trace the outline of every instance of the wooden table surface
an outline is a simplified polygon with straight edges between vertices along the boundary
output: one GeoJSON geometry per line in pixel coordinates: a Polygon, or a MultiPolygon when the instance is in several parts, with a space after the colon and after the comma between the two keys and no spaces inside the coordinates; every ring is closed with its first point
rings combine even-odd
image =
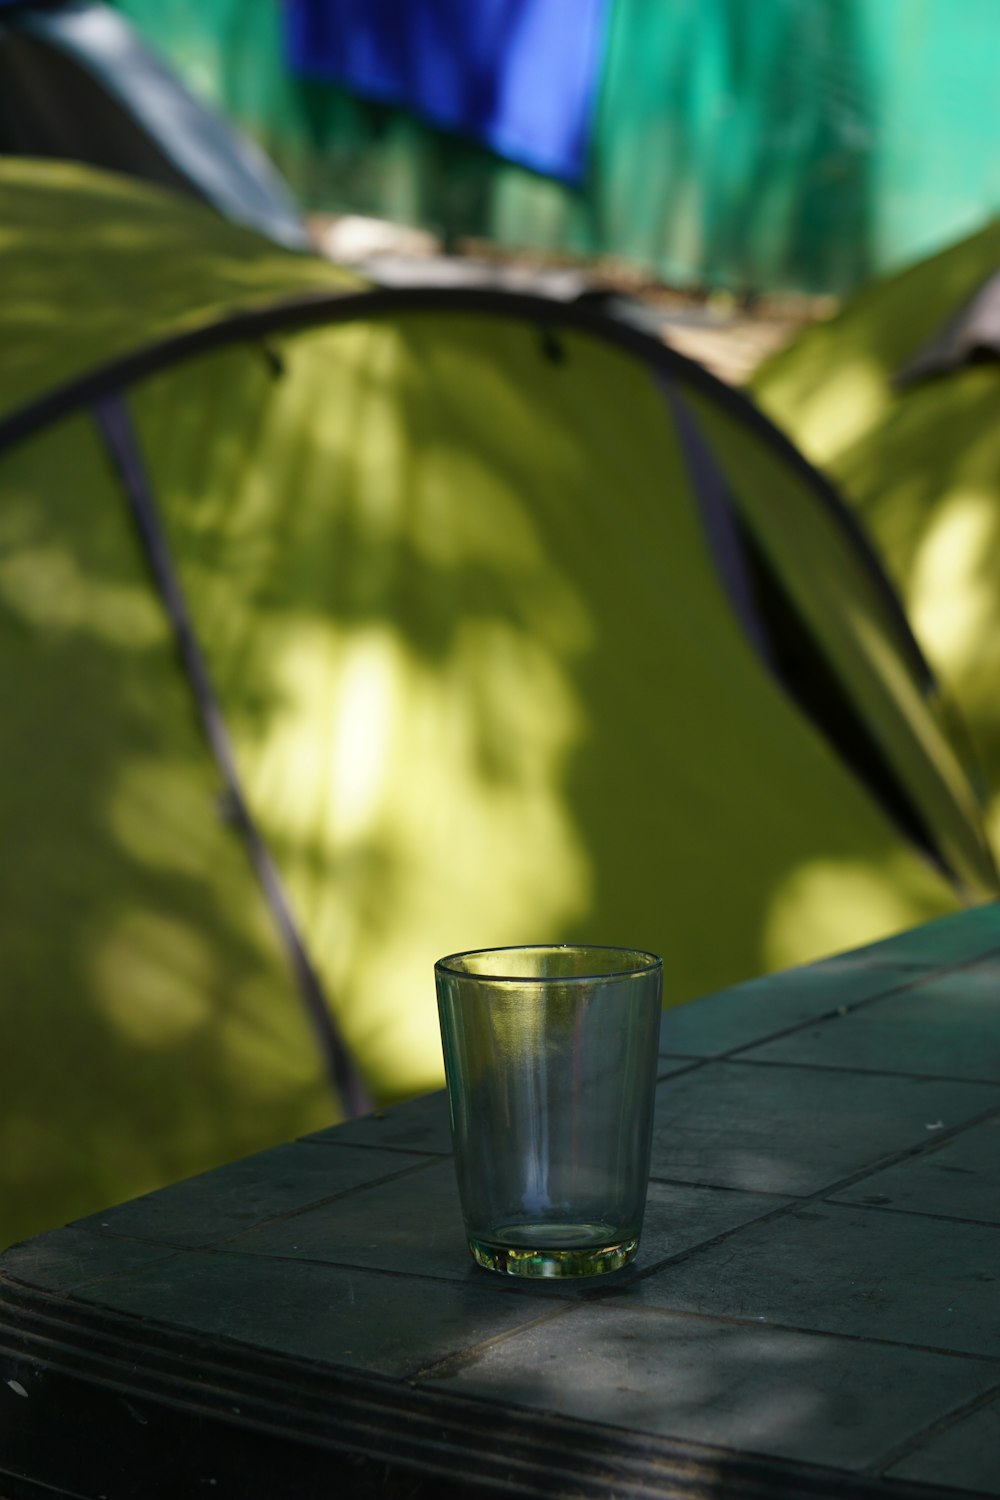
{"type": "Polygon", "coordinates": [[[22,1497],[283,1497],[524,1495],[582,1497],[1000,1496],[1000,907],[990,906],[924,927],[878,946],[715,994],[664,1015],[652,1178],[638,1260],[618,1276],[579,1283],[513,1281],[473,1267],[463,1244],[443,1093],[290,1143],[33,1239],[0,1255],[0,1495],[22,1497]]]}

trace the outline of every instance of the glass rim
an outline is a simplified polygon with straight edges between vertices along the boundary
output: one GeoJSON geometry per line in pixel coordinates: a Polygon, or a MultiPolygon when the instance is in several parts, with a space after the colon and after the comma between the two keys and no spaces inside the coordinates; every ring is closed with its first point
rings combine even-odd
{"type": "Polygon", "coordinates": [[[634,979],[647,976],[663,966],[662,957],[652,951],[625,945],[586,943],[538,943],[504,945],[451,953],[437,960],[434,965],[434,972],[464,979],[482,980],[492,984],[541,985],[634,979]],[[503,954],[550,952],[555,951],[573,953],[623,953],[645,961],[635,967],[565,975],[524,975],[493,973],[479,973],[457,966],[460,960],[503,954]]]}

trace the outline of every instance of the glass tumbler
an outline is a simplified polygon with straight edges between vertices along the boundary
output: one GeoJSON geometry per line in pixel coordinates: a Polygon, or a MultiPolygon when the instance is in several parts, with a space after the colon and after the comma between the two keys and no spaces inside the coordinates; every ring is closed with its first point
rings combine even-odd
{"type": "Polygon", "coordinates": [[[459,1191],[469,1248],[478,1265],[506,1274],[533,1277],[593,1276],[617,1270],[633,1259],[638,1246],[648,1182],[662,987],[662,960],[652,953],[608,946],[539,945],[460,953],[438,960],[435,972],[459,1191]]]}

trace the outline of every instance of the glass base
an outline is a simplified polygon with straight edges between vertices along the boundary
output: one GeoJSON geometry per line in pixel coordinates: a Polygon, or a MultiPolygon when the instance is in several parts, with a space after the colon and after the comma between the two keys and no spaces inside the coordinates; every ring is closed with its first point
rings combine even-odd
{"type": "Polygon", "coordinates": [[[619,1270],[632,1261],[638,1249],[638,1238],[634,1237],[617,1243],[582,1245],[570,1248],[544,1248],[498,1244],[469,1238],[468,1243],[473,1259],[483,1268],[506,1275],[530,1278],[574,1278],[599,1276],[619,1270]]]}

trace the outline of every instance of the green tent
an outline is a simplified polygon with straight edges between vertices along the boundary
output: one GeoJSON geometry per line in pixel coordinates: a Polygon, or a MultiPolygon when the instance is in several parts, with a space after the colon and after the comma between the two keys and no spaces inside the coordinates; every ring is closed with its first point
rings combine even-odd
{"type": "Polygon", "coordinates": [[[998,223],[892,278],[874,284],[845,305],[838,317],[812,329],[758,372],[752,387],[759,402],[816,463],[835,477],[876,546],[904,602],[915,631],[949,700],[962,716],[956,740],[989,788],[988,832],[994,849],[1000,849],[1000,596],[996,565],[1000,538],[1000,228],[998,223]]]}
{"type": "Polygon", "coordinates": [[[580,938],[640,944],[664,952],[668,1002],[882,935],[996,892],[976,799],[938,721],[927,671],[892,592],[833,491],[739,394],[650,337],[585,307],[481,290],[370,290],[324,262],[288,252],[171,193],[76,166],[11,161],[0,166],[0,339],[0,654],[6,706],[0,740],[0,938],[7,1045],[0,1054],[0,1241],[317,1125],[335,1114],[324,1074],[359,1108],[352,1057],[377,1100],[413,1094],[441,1082],[431,963],[442,953],[469,946],[580,938]]]}

